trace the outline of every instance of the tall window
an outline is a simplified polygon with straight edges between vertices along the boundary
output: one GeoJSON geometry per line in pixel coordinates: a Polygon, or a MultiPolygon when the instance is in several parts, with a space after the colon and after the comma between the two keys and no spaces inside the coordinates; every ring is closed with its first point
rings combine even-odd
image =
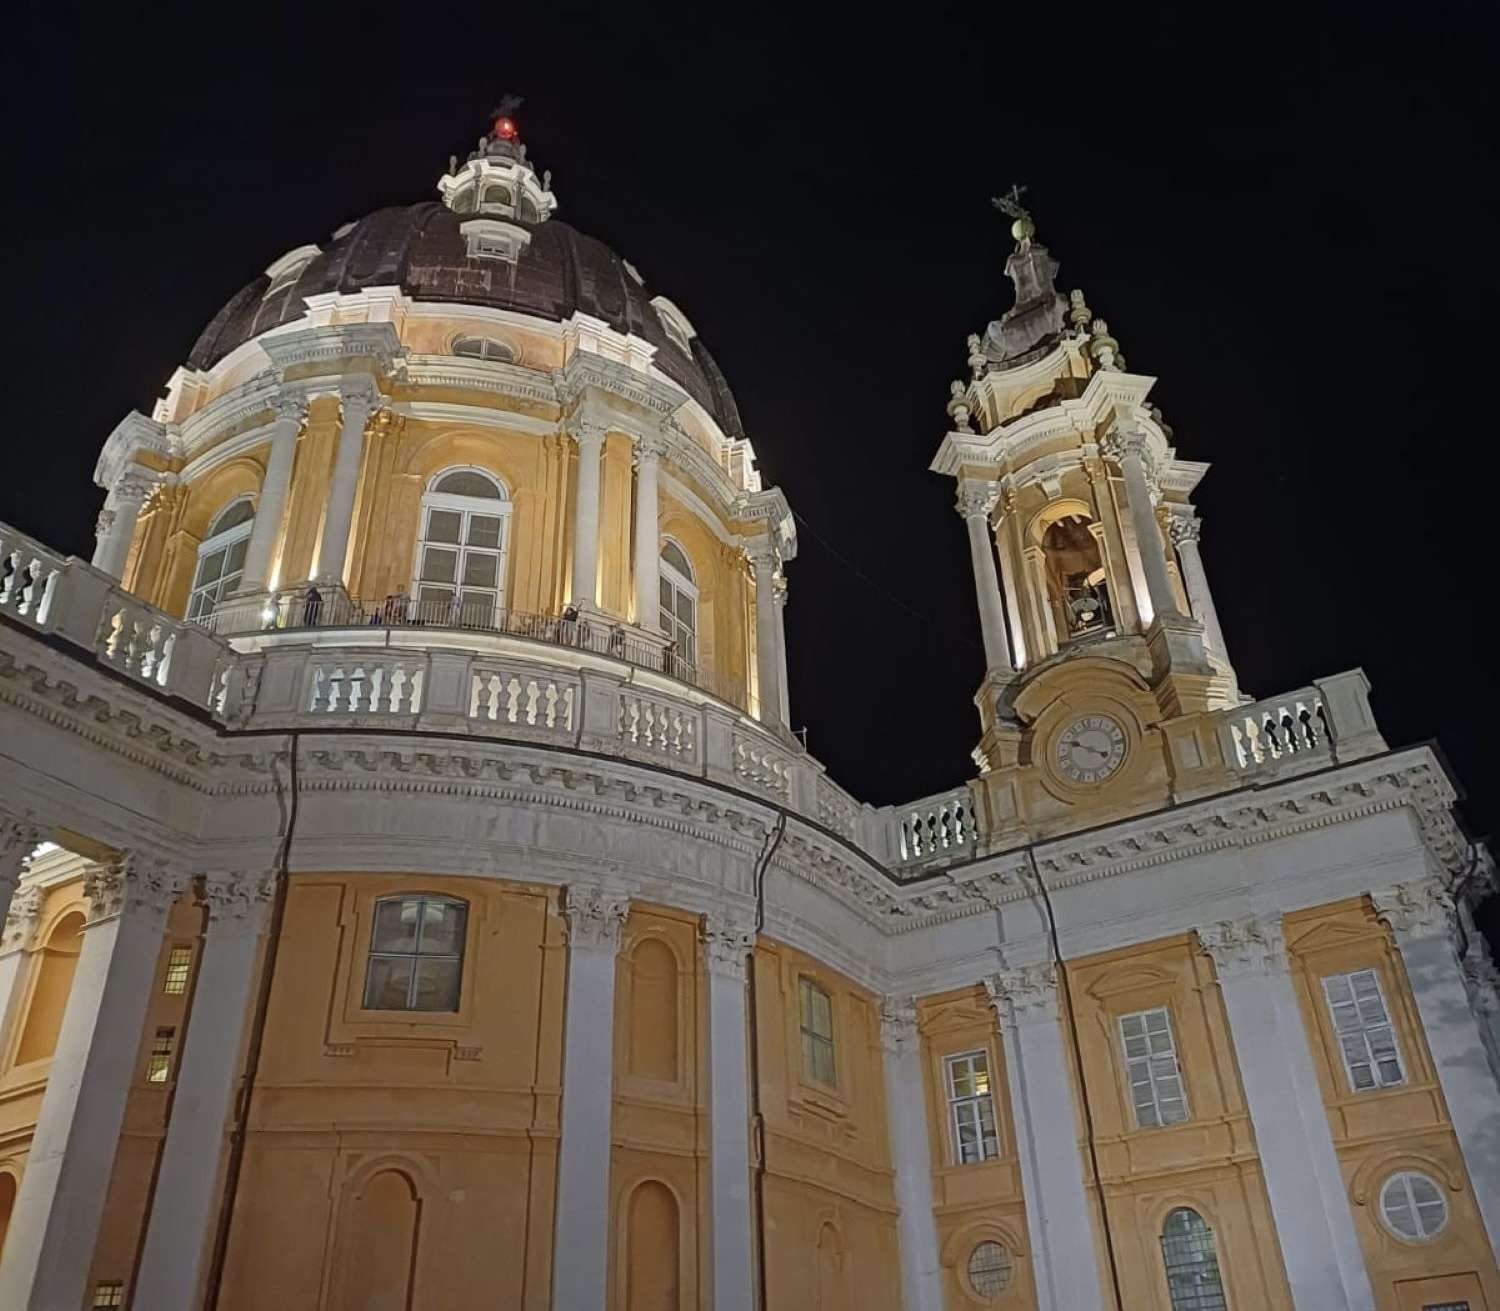
{"type": "Polygon", "coordinates": [[[170,1077],[175,1049],[175,1027],[157,1027],[152,1046],[148,1057],[145,1076],[148,1083],[166,1083],[170,1077]]]}
{"type": "Polygon", "coordinates": [[[1212,1233],[1200,1214],[1190,1208],[1178,1208],[1168,1215],[1163,1228],[1161,1242],[1172,1311],[1228,1311],[1212,1233]]]}
{"type": "Polygon", "coordinates": [[[496,624],[503,605],[510,502],[503,486],[491,475],[475,469],[455,469],[437,475],[422,500],[421,534],[416,551],[417,568],[411,589],[422,621],[488,628],[496,624]]]}
{"type": "Polygon", "coordinates": [[[990,1082],[987,1052],[973,1051],[945,1058],[945,1071],[955,1160],[960,1164],[977,1163],[999,1156],[994,1105],[990,1082]]]}
{"type": "Polygon", "coordinates": [[[832,1088],[836,1084],[831,997],[825,990],[808,978],[802,977],[799,982],[799,999],[803,1076],[832,1088]]]}
{"type": "Polygon", "coordinates": [[[382,898],[376,904],[363,1001],[365,1009],[453,1012],[458,1008],[467,915],[467,903],[457,899],[435,896],[417,895],[382,898]]]}
{"type": "Polygon", "coordinates": [[[208,536],[199,547],[197,567],[187,613],[188,620],[202,620],[211,615],[221,599],[239,586],[254,519],[254,506],[248,498],[242,498],[224,509],[211,524],[208,536]]]}
{"type": "Polygon", "coordinates": [[[1168,1013],[1164,1007],[1121,1016],[1119,1023],[1128,1079],[1138,1128],[1161,1127],[1186,1121],[1189,1117],[1178,1059],[1168,1013]]]}
{"type": "Polygon", "coordinates": [[[698,592],[690,562],[678,544],[669,539],[662,545],[659,580],[660,598],[660,629],[675,645],[677,659],[691,667],[696,666],[696,635],[698,604],[698,592]]]}
{"type": "Polygon", "coordinates": [[[185,945],[174,945],[170,950],[165,970],[162,990],[165,995],[185,995],[190,977],[193,954],[193,947],[185,945]]]}
{"type": "Polygon", "coordinates": [[[1375,970],[1366,969],[1325,977],[1322,982],[1352,1092],[1356,1093],[1403,1084],[1405,1076],[1391,1023],[1375,970]]]}

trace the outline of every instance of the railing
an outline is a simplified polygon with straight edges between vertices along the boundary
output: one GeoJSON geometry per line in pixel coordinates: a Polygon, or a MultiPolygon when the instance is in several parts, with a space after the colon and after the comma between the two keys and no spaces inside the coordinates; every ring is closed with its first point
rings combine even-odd
{"type": "Polygon", "coordinates": [[[8,526],[0,523],[0,611],[38,627],[46,623],[53,589],[66,561],[8,526]]]}
{"type": "Polygon", "coordinates": [[[893,808],[892,861],[903,865],[921,863],[945,857],[951,860],[973,853],[977,835],[969,788],[963,787],[900,807],[893,808]]]}
{"type": "Polygon", "coordinates": [[[1253,772],[1264,768],[1327,761],[1331,755],[1332,736],[1322,696],[1318,688],[1308,688],[1225,712],[1220,721],[1220,742],[1226,762],[1240,772],[1253,772]]]}

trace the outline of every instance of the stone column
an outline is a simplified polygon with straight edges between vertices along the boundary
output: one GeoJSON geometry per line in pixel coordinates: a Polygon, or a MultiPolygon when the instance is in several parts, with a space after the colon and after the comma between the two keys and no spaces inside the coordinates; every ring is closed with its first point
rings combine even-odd
{"type": "Polygon", "coordinates": [[[932,1158],[916,1009],[912,998],[887,998],[882,1006],[881,1019],[884,1076],[896,1198],[899,1209],[899,1235],[904,1311],[945,1311],[932,1182],[932,1158]]]}
{"type": "Polygon", "coordinates": [[[0,924],[5,921],[22,873],[31,855],[42,840],[41,830],[28,819],[0,813],[0,924]]]}
{"type": "Polygon", "coordinates": [[[20,891],[11,899],[9,913],[0,924],[0,1050],[4,1049],[21,1000],[16,986],[22,980],[27,947],[32,943],[39,920],[43,901],[42,890],[33,886],[20,891]]]}
{"type": "Polygon", "coordinates": [[[999,494],[994,485],[965,479],[960,482],[956,507],[966,524],[977,595],[987,672],[996,670],[1003,676],[1012,675],[1015,669],[1006,633],[1006,621],[990,538],[989,516],[999,494]]]}
{"type": "Polygon", "coordinates": [[[1328,1311],[1374,1311],[1375,1303],[1306,1034],[1288,968],[1279,915],[1267,914],[1200,927],[1198,941],[1212,959],[1224,1003],[1294,1305],[1328,1311]]]}
{"type": "Polygon", "coordinates": [[[746,555],[751,564],[755,586],[757,669],[761,721],[768,725],[779,725],[782,700],[779,685],[779,654],[777,624],[778,617],[774,597],[778,556],[774,546],[768,538],[746,547],[746,555]]]}
{"type": "Polygon", "coordinates": [[[597,601],[601,461],[607,429],[602,423],[584,419],[575,424],[573,434],[578,445],[577,487],[574,511],[574,532],[571,601],[577,607],[593,607],[597,601]]]}
{"type": "Polygon", "coordinates": [[[711,914],[704,918],[703,936],[708,992],[708,1100],[710,1120],[710,1173],[712,1306],[715,1311],[752,1311],[756,1297],[750,1187],[750,1125],[746,998],[746,972],[755,943],[753,922],[728,915],[711,914]]]}
{"type": "Polygon", "coordinates": [[[157,485],[157,480],[139,470],[123,473],[111,489],[96,522],[96,547],[92,559],[93,566],[118,581],[122,578],[143,505],[157,485]]]}
{"type": "Polygon", "coordinates": [[[659,434],[642,434],[635,442],[636,483],[634,549],[634,596],[636,625],[653,632],[659,631],[659,587],[660,555],[658,490],[659,463],[666,444],[659,434]]]}
{"type": "Polygon", "coordinates": [[[248,545],[240,588],[240,592],[253,593],[265,589],[269,577],[271,558],[280,533],[295,459],[298,436],[308,412],[307,399],[299,395],[283,395],[272,404],[277,417],[272,429],[267,468],[248,545]]]}
{"type": "Polygon", "coordinates": [[[1056,625],[1056,617],[1050,597],[1043,548],[1037,545],[1023,547],[1023,558],[1029,581],[1039,646],[1038,658],[1055,653],[1059,648],[1059,636],[1056,625]]]}
{"type": "Polygon", "coordinates": [[[598,887],[574,886],[565,893],[569,948],[565,1017],[563,1086],[557,1184],[552,1305],[555,1311],[603,1311],[608,1302],[608,1274],[615,981],[616,959],[629,900],[623,894],[598,887]]]}
{"type": "Polygon", "coordinates": [[[1001,517],[994,523],[993,530],[998,557],[1006,610],[1009,617],[1010,647],[1016,669],[1026,666],[1028,648],[1016,574],[1022,566],[1019,560],[1013,557],[1010,539],[1014,537],[1014,493],[1001,489],[1001,517]]]}
{"type": "Polygon", "coordinates": [[[1107,1304],[1094,1238],[1094,1226],[1084,1185],[1085,1169],[1079,1143],[1079,1118],[1059,1016],[1057,972],[1054,964],[1041,963],[1001,971],[985,981],[999,1020],[1020,1160],[1039,1311],[1103,1311],[1107,1304]]]}
{"type": "Polygon", "coordinates": [[[1167,616],[1177,616],[1178,612],[1169,574],[1162,533],[1155,517],[1146,468],[1146,439],[1142,432],[1115,430],[1101,446],[1103,453],[1119,465],[1124,480],[1129,511],[1147,583],[1148,598],[1153,612],[1152,621],[1167,616]]]}
{"type": "Polygon", "coordinates": [[[151,1208],[133,1294],[133,1304],[159,1311],[191,1311],[216,1210],[218,1174],[216,1169],[234,1089],[235,1076],[249,1010],[261,935],[273,883],[233,877],[207,880],[203,889],[209,918],[171,1105],[171,1112],[151,1200],[151,1208]]]}
{"type": "Polygon", "coordinates": [[[789,726],[791,721],[789,705],[789,683],[787,669],[787,648],[785,626],[785,616],[788,597],[788,584],[784,572],[778,572],[774,581],[774,597],[776,608],[776,626],[778,669],[778,685],[780,694],[781,721],[789,726]]]}
{"type": "Polygon", "coordinates": [[[1174,514],[1169,521],[1169,531],[1180,561],[1185,588],[1193,614],[1205,627],[1208,647],[1227,664],[1229,660],[1219,619],[1207,581],[1198,545],[1201,535],[1201,520],[1188,514],[1174,514]]]}
{"type": "Polygon", "coordinates": [[[1391,927],[1404,964],[1442,1091],[1465,1161],[1471,1186],[1493,1250],[1500,1260],[1500,1092],[1485,1055],[1482,1017],[1474,1013],[1455,938],[1454,902],[1440,877],[1403,883],[1370,895],[1377,915],[1391,927]]]}
{"type": "Polygon", "coordinates": [[[132,854],[84,875],[91,911],[0,1266],[0,1305],[11,1311],[60,1311],[82,1306],[141,1036],[168,911],[179,883],[163,866],[132,854]]]}
{"type": "Polygon", "coordinates": [[[364,448],[364,429],[380,398],[380,394],[372,379],[360,378],[346,383],[341,387],[342,419],[313,580],[321,586],[343,587],[359,474],[364,448]]]}
{"type": "Polygon", "coordinates": [[[1120,632],[1136,632],[1142,629],[1136,607],[1137,582],[1133,575],[1107,467],[1101,458],[1084,460],[1084,469],[1093,495],[1098,531],[1095,536],[1099,542],[1109,584],[1110,600],[1116,627],[1120,632]]]}

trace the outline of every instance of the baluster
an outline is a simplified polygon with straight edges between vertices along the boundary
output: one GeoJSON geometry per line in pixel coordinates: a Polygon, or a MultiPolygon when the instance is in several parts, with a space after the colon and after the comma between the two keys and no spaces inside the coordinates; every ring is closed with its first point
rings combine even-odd
{"type": "Polygon", "coordinates": [[[544,705],[544,725],[551,730],[557,727],[559,696],[558,686],[554,680],[549,680],[546,689],[544,705]]]}
{"type": "Polygon", "coordinates": [[[408,695],[408,712],[414,714],[421,713],[425,683],[425,670],[419,666],[410,672],[408,695]]]}
{"type": "Polygon", "coordinates": [[[538,683],[534,677],[526,682],[526,701],[525,722],[534,727],[537,722],[537,716],[541,693],[538,683]]]}
{"type": "Polygon", "coordinates": [[[1333,743],[1333,735],[1327,717],[1324,705],[1321,700],[1316,704],[1315,713],[1321,728],[1321,736],[1323,741],[1333,743]]]}
{"type": "Polygon", "coordinates": [[[408,713],[411,690],[411,675],[404,666],[397,666],[390,670],[389,682],[390,686],[390,696],[388,706],[391,713],[408,713]]]}
{"type": "Polygon", "coordinates": [[[506,698],[505,721],[514,724],[518,722],[522,688],[519,678],[513,673],[505,686],[506,698]]]}
{"type": "Polygon", "coordinates": [[[568,687],[563,690],[564,717],[562,726],[566,730],[571,730],[573,726],[574,691],[572,687],[568,687]]]}
{"type": "Polygon", "coordinates": [[[155,673],[155,681],[161,686],[165,687],[170,676],[172,659],[177,639],[176,633],[168,632],[161,646],[155,673]]]}

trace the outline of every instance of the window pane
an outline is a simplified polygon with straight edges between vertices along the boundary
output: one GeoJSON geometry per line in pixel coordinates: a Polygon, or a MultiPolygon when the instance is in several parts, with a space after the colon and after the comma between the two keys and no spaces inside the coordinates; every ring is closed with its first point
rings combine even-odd
{"type": "Polygon", "coordinates": [[[693,598],[685,593],[680,593],[678,597],[677,610],[678,617],[687,628],[691,629],[695,628],[695,604],[693,598]]]}
{"type": "Polygon", "coordinates": [[[198,581],[200,585],[219,579],[222,572],[225,560],[225,552],[221,550],[212,553],[203,557],[199,568],[198,581]]]}
{"type": "Polygon", "coordinates": [[[489,548],[497,548],[500,542],[502,521],[499,517],[484,515],[475,515],[470,518],[467,537],[468,545],[489,548]]]}
{"type": "Polygon", "coordinates": [[[241,572],[248,549],[248,537],[230,545],[227,550],[225,572],[241,572]]]}
{"type": "Polygon", "coordinates": [[[456,1011],[458,1007],[460,975],[460,961],[455,958],[424,958],[417,959],[417,980],[412,1009],[420,1011],[456,1011]]]}
{"type": "Polygon", "coordinates": [[[456,544],[460,542],[460,533],[463,515],[460,511],[432,509],[429,511],[427,530],[425,536],[427,541],[456,544]]]}
{"type": "Polygon", "coordinates": [[[418,617],[425,621],[433,621],[450,604],[454,596],[453,589],[423,585],[418,589],[418,601],[423,610],[418,617]]]}
{"type": "Polygon", "coordinates": [[[449,583],[456,581],[456,574],[458,554],[454,551],[428,547],[424,552],[420,577],[422,581],[449,583]]]}
{"type": "Polygon", "coordinates": [[[366,1009],[387,1010],[402,1010],[408,1008],[408,996],[414,958],[409,956],[388,957],[370,956],[363,1004],[366,1009]]]}
{"type": "Polygon", "coordinates": [[[417,950],[417,920],[420,901],[414,898],[394,898],[377,902],[371,950],[377,953],[411,953],[417,950]]]}
{"type": "Polygon", "coordinates": [[[462,953],[467,907],[457,902],[428,901],[424,903],[420,936],[417,950],[424,955],[457,955],[462,953]]]}
{"type": "Polygon", "coordinates": [[[466,553],[464,560],[463,581],[466,585],[491,588],[497,586],[497,574],[498,556],[489,554],[466,553]]]}

